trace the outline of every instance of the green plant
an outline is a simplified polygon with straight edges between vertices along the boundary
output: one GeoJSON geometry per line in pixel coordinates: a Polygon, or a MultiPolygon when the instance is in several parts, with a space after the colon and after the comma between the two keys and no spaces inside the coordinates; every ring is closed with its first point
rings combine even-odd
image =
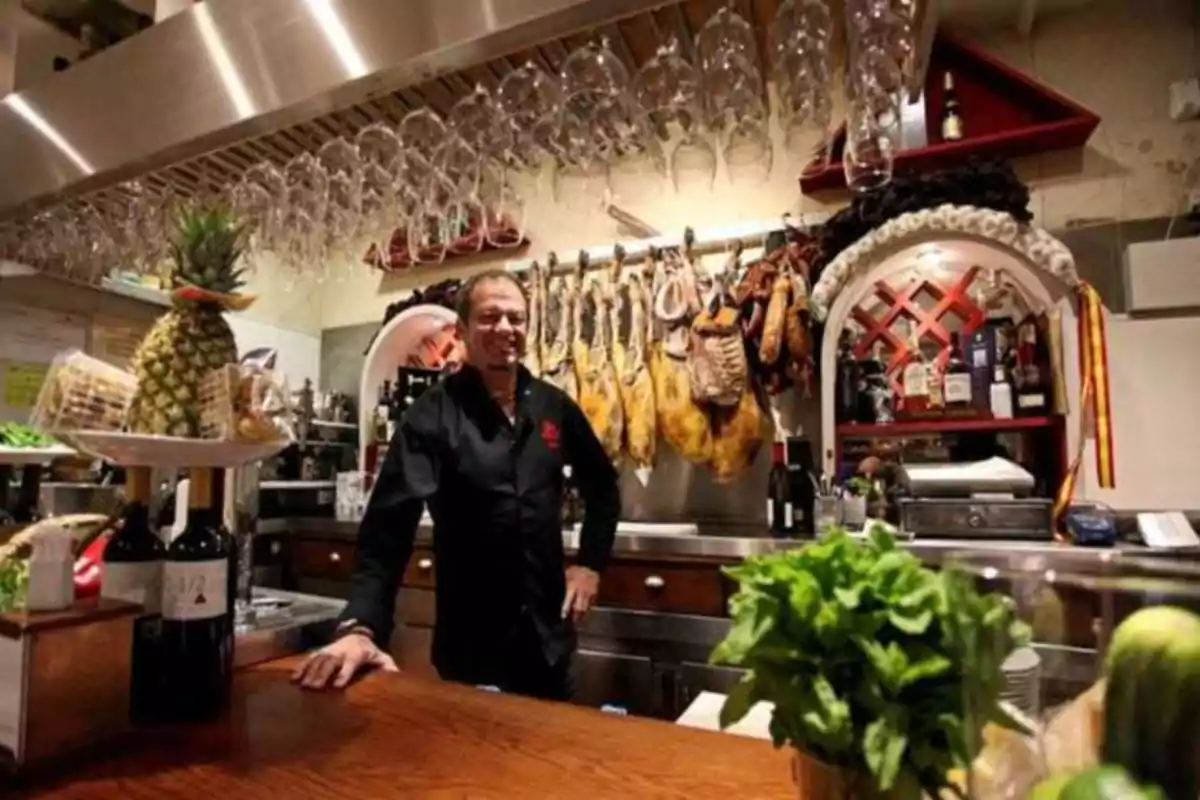
{"type": "Polygon", "coordinates": [[[28,584],[28,569],[25,560],[11,557],[0,561],[0,612],[9,612],[24,607],[25,598],[28,584]]]}
{"type": "Polygon", "coordinates": [[[873,501],[879,499],[879,492],[875,482],[868,478],[861,476],[854,476],[849,479],[846,485],[852,495],[861,497],[868,501],[873,501]]]}
{"type": "Polygon", "coordinates": [[[859,543],[837,527],[824,539],[791,551],[750,558],[725,572],[741,584],[730,603],[734,624],[712,655],[712,662],[749,670],[728,696],[721,713],[722,728],[740,720],[758,700],[775,703],[770,728],[776,747],[786,743],[828,763],[870,775],[878,791],[895,797],[918,798],[922,790],[933,796],[948,785],[949,770],[967,767],[982,747],[981,729],[988,720],[1016,728],[996,701],[1003,684],[1001,662],[1015,647],[1029,642],[1029,629],[1016,618],[1011,601],[999,595],[979,595],[968,577],[946,570],[938,572],[925,567],[914,555],[900,549],[883,526],[873,526],[865,540],[859,543]]]}

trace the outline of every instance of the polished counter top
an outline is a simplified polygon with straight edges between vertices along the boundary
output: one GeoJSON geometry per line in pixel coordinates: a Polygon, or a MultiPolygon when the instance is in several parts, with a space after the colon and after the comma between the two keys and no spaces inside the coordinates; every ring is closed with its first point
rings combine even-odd
{"type": "Polygon", "coordinates": [[[35,781],[14,796],[55,800],[161,800],[165,798],[219,797],[246,800],[361,798],[673,798],[703,800],[796,798],[786,752],[774,750],[768,742],[682,727],[656,720],[609,715],[592,709],[495,694],[403,674],[367,676],[340,694],[301,691],[287,680],[298,660],[286,659],[246,669],[236,676],[233,704],[226,717],[210,724],[146,731],[112,758],[78,768],[57,767],[44,783],[35,781]]]}
{"type": "MultiPolygon", "coordinates": [[[[736,561],[751,556],[781,551],[799,546],[804,540],[779,538],[753,534],[753,529],[743,526],[701,526],[701,533],[693,535],[662,535],[644,532],[617,534],[613,555],[629,558],[676,558],[721,561],[736,561]]],[[[939,563],[952,553],[992,554],[1002,559],[1017,560],[1029,557],[1044,557],[1054,561],[1056,565],[1069,564],[1089,565],[1135,555],[1146,555],[1153,552],[1144,547],[1124,545],[1112,549],[1079,547],[1048,541],[1016,540],[924,538],[914,535],[901,543],[928,563],[939,563]]],[[[286,534],[304,538],[333,539],[356,539],[359,525],[356,521],[300,517],[259,521],[257,532],[264,534],[286,534]]],[[[578,530],[563,530],[563,542],[569,553],[578,547],[578,530]]],[[[424,523],[418,531],[417,543],[428,543],[433,529],[424,523]]]]}

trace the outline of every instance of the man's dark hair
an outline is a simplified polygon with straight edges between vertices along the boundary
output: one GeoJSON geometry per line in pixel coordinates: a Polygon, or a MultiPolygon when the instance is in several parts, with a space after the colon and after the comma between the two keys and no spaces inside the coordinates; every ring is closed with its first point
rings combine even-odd
{"type": "Polygon", "coordinates": [[[508,281],[518,288],[527,306],[529,299],[524,283],[513,273],[501,268],[492,268],[479,273],[468,279],[458,290],[455,300],[455,309],[461,324],[466,325],[470,318],[474,291],[478,284],[486,281],[499,280],[508,281]]]}

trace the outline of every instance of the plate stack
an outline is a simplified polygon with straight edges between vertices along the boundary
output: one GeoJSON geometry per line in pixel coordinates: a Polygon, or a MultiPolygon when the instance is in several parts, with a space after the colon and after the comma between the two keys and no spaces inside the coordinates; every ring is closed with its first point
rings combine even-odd
{"type": "Polygon", "coordinates": [[[1005,680],[1005,685],[1001,693],[1000,700],[1010,704],[1033,719],[1037,719],[1040,714],[1042,659],[1032,647],[1024,647],[1016,650],[1002,663],[1002,670],[1005,680]]]}

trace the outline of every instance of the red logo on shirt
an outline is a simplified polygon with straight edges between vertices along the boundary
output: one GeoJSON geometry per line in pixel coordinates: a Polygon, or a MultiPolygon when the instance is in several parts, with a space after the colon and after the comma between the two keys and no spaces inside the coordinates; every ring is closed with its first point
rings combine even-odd
{"type": "Polygon", "coordinates": [[[551,450],[555,450],[559,449],[560,441],[560,431],[558,426],[552,421],[543,421],[541,428],[541,435],[547,447],[551,450]]]}

